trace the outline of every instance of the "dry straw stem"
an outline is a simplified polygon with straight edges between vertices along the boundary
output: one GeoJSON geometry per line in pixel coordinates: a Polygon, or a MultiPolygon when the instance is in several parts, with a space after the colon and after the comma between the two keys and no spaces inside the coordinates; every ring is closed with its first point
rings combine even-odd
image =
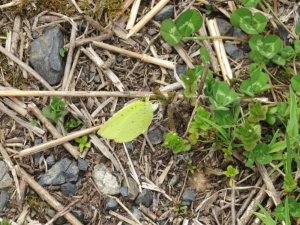
{"type": "Polygon", "coordinates": [[[145,62],[150,63],[167,68],[172,69],[174,69],[174,64],[171,62],[165,60],[157,59],[146,54],[142,54],[136,53],[120,48],[101,42],[95,42],[94,40],[93,45],[100,47],[107,50],[112,51],[125,55],[139,59],[145,62]]]}
{"type": "MultiPolygon", "coordinates": [[[[41,186],[29,175],[21,168],[19,166],[15,166],[16,171],[18,176],[26,180],[26,181],[33,190],[54,209],[59,212],[63,210],[64,210],[65,207],[57,201],[54,197],[50,195],[50,193],[41,186]]],[[[75,225],[83,225],[72,213],[68,213],[63,216],[72,224],[75,225]]]]}
{"type": "Polygon", "coordinates": [[[30,130],[37,134],[39,136],[43,135],[45,132],[44,130],[33,125],[28,122],[25,121],[16,116],[14,112],[6,107],[1,101],[0,104],[0,111],[1,111],[17,122],[22,126],[25,127],[30,130]]]}
{"type": "Polygon", "coordinates": [[[127,39],[128,38],[139,31],[142,27],[144,27],[159,11],[170,1],[168,0],[161,0],[158,4],[143,17],[134,27],[129,30],[129,34],[127,35],[127,39]]]}
{"type": "MultiPolygon", "coordinates": [[[[13,157],[18,158],[33,154],[44,150],[50,148],[63,144],[65,148],[65,146],[66,142],[70,141],[96,131],[99,130],[100,126],[96,126],[84,130],[72,133],[71,133],[67,136],[62,137],[56,140],[54,140],[44,143],[38,145],[28,149],[26,149],[22,151],[18,154],[13,157]]],[[[69,152],[77,159],[79,156],[79,152],[77,149],[77,153],[71,152],[73,153],[69,152]]]]}
{"type": "MultiPolygon", "coordinates": [[[[104,66],[104,62],[93,49],[92,47],[85,48],[81,47],[81,51],[89,57],[96,65],[99,69],[103,69],[105,68],[101,68],[104,66]]],[[[120,80],[119,79],[113,72],[113,71],[109,69],[105,69],[105,71],[105,72],[108,77],[119,90],[119,91],[123,92],[124,91],[124,87],[120,80]]]]}
{"type": "Polygon", "coordinates": [[[15,56],[0,45],[0,52],[1,52],[9,58],[20,66],[25,70],[34,76],[37,80],[41,82],[43,86],[47,88],[49,90],[54,91],[54,88],[50,86],[50,84],[45,80],[35,71],[30,67],[15,56]]]}
{"type": "Polygon", "coordinates": [[[139,7],[141,2],[141,0],[135,0],[132,6],[132,7],[129,19],[128,20],[127,27],[126,25],[126,30],[131,29],[133,26],[136,20],[136,19],[138,12],[139,7]]]}
{"type": "MultiPolygon", "coordinates": [[[[217,58],[218,58],[222,73],[224,81],[229,83],[229,79],[232,79],[233,77],[231,68],[229,63],[228,60],[222,40],[215,40],[214,38],[213,42],[216,54],[217,54],[217,58]]],[[[218,26],[215,19],[211,20],[206,19],[206,21],[210,35],[213,36],[220,36],[218,26]]]]}

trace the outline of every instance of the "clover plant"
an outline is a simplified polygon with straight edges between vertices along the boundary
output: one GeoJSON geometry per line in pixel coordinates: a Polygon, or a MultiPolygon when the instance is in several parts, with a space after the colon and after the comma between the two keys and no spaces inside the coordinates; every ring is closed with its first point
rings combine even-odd
{"type": "Polygon", "coordinates": [[[280,221],[286,221],[286,219],[289,219],[289,215],[290,213],[293,217],[298,218],[300,217],[300,204],[293,198],[287,197],[284,202],[284,206],[283,204],[280,204],[276,207],[275,212],[276,218],[280,221]]]}
{"type": "Polygon", "coordinates": [[[230,177],[229,185],[232,186],[233,184],[234,179],[233,181],[233,179],[235,175],[239,174],[239,171],[235,169],[235,168],[230,165],[227,167],[227,170],[223,172],[223,174],[229,177],[230,177]]]}
{"type": "Polygon", "coordinates": [[[272,162],[272,157],[269,152],[269,148],[267,144],[263,143],[258,143],[252,151],[246,151],[243,153],[248,159],[247,163],[246,164],[247,167],[251,167],[254,163],[255,161],[259,163],[260,164],[267,164],[271,162],[272,162]]]}
{"type": "Polygon", "coordinates": [[[253,74],[250,80],[247,80],[243,81],[240,87],[241,91],[245,94],[249,96],[254,97],[255,94],[258,94],[270,89],[270,85],[266,83],[268,83],[268,79],[266,74],[262,72],[258,71],[254,73],[253,74]]]}
{"type": "Polygon", "coordinates": [[[249,34],[258,34],[264,30],[267,24],[267,20],[264,15],[260,13],[255,13],[252,17],[252,12],[248,9],[244,8],[240,8],[240,9],[235,10],[232,14],[230,18],[231,24],[236,27],[240,28],[244,31],[249,34]]]}

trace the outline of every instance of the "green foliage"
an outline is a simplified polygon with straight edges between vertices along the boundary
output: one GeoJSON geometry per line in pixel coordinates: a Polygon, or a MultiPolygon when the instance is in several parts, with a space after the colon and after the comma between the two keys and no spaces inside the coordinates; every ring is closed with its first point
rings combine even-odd
{"type": "Polygon", "coordinates": [[[200,74],[198,73],[194,73],[195,70],[188,68],[187,72],[187,76],[180,74],[180,76],[181,80],[185,83],[186,87],[185,91],[183,93],[186,98],[190,98],[194,96],[197,90],[197,80],[200,74]]]}
{"type": "Polygon", "coordinates": [[[64,57],[66,52],[68,51],[68,48],[60,48],[59,52],[62,58],[63,57],[64,57]]]}
{"type": "Polygon", "coordinates": [[[284,181],[283,186],[285,191],[287,192],[291,192],[297,188],[297,181],[294,180],[292,176],[293,175],[288,174],[284,177],[284,181]]]}
{"type": "Polygon", "coordinates": [[[52,100],[52,101],[49,107],[45,107],[41,114],[46,117],[53,120],[56,123],[58,123],[59,119],[64,116],[68,113],[68,110],[65,109],[65,105],[61,99],[57,97],[53,97],[52,100]]]}
{"type": "Polygon", "coordinates": [[[282,204],[277,205],[276,210],[275,208],[275,212],[276,218],[280,221],[285,221],[288,219],[289,221],[289,214],[293,215],[292,216],[297,218],[300,217],[300,205],[295,199],[287,197],[284,202],[284,205],[282,204]]]}
{"type": "Polygon", "coordinates": [[[254,201],[259,207],[263,213],[263,214],[252,211],[250,211],[250,212],[258,217],[262,220],[264,224],[269,225],[276,225],[277,221],[274,221],[267,211],[265,209],[260,203],[255,200],[254,201]]]}
{"type": "Polygon", "coordinates": [[[6,219],[2,219],[1,224],[2,225],[11,225],[13,223],[11,223],[7,220],[6,219]]]}
{"type": "Polygon", "coordinates": [[[298,36],[300,36],[300,24],[299,22],[296,26],[295,31],[298,36]]]}
{"type": "Polygon", "coordinates": [[[258,71],[256,73],[255,71],[251,77],[250,81],[248,80],[243,81],[240,87],[241,91],[247,95],[254,97],[255,94],[258,94],[270,89],[270,85],[266,83],[268,83],[268,79],[266,74],[262,72],[258,71]]]}
{"type": "Polygon", "coordinates": [[[227,167],[227,171],[225,171],[222,173],[228,177],[230,177],[230,181],[229,183],[231,187],[233,183],[233,179],[235,175],[239,174],[239,171],[235,169],[235,168],[230,165],[227,167]]]}
{"type": "Polygon", "coordinates": [[[180,152],[185,152],[190,150],[191,146],[188,141],[183,139],[184,138],[179,137],[177,133],[175,131],[168,134],[167,133],[165,134],[166,138],[165,142],[162,145],[162,146],[167,147],[175,147],[175,149],[173,151],[174,154],[176,154],[180,152]]]}
{"type": "Polygon", "coordinates": [[[268,106],[262,106],[260,102],[255,102],[257,103],[251,103],[248,105],[249,109],[250,115],[248,118],[248,121],[252,123],[257,123],[261,120],[265,120],[266,119],[267,109],[268,111],[268,106]]]}
{"type": "Polygon", "coordinates": [[[78,144],[79,143],[80,152],[83,152],[84,148],[87,147],[91,147],[89,143],[87,143],[88,139],[86,135],[84,135],[84,136],[80,138],[76,138],[75,140],[78,144]]]}
{"type": "Polygon", "coordinates": [[[297,76],[293,76],[291,80],[291,84],[293,89],[295,90],[298,95],[300,95],[300,75],[295,75],[297,76]]]}
{"type": "Polygon", "coordinates": [[[206,11],[207,16],[208,15],[212,13],[212,6],[210,5],[205,5],[206,11]]]}
{"type": "Polygon", "coordinates": [[[236,10],[231,14],[230,20],[233,26],[241,28],[244,31],[249,34],[258,34],[264,30],[267,24],[267,20],[264,15],[260,13],[255,13],[252,17],[252,13],[249,9],[243,8],[241,8],[236,10]]]}
{"type": "Polygon", "coordinates": [[[187,166],[187,170],[193,174],[194,174],[194,169],[195,171],[196,167],[197,166],[189,165],[187,166]]]}
{"type": "Polygon", "coordinates": [[[188,36],[194,33],[200,29],[202,25],[203,21],[202,17],[197,11],[193,10],[187,10],[187,11],[181,14],[178,18],[175,24],[172,20],[168,19],[163,21],[161,25],[161,31],[160,29],[161,34],[166,41],[172,46],[176,46],[181,41],[184,36],[188,36]]]}
{"type": "Polygon", "coordinates": [[[37,121],[35,120],[33,120],[29,122],[31,123],[31,124],[35,126],[37,125],[37,121]]]}
{"type": "Polygon", "coordinates": [[[225,82],[222,82],[218,81],[214,84],[213,88],[212,93],[213,91],[213,97],[209,97],[209,99],[215,110],[230,110],[225,106],[227,106],[232,103],[237,99],[238,95],[234,90],[230,90],[229,88],[229,84],[225,82]]]}
{"type": "Polygon", "coordinates": [[[261,35],[255,35],[251,37],[249,41],[249,45],[252,51],[248,55],[250,59],[257,63],[263,63],[267,64],[271,61],[280,65],[284,65],[285,63],[285,59],[277,54],[281,52],[283,46],[283,42],[282,41],[278,36],[274,35],[270,35],[265,38],[261,35]]]}
{"type": "Polygon", "coordinates": [[[189,131],[189,133],[200,133],[201,130],[205,131],[206,130],[211,127],[211,126],[204,121],[203,118],[210,119],[210,117],[211,113],[206,111],[202,106],[201,106],[197,108],[196,115],[194,116],[194,120],[191,124],[189,131]]]}
{"type": "Polygon", "coordinates": [[[244,6],[247,7],[254,7],[255,8],[259,2],[259,0],[242,0],[244,6]]]}
{"type": "Polygon", "coordinates": [[[182,215],[182,214],[186,214],[187,212],[187,206],[182,206],[178,208],[174,208],[174,212],[177,212],[182,215]]]}
{"type": "Polygon", "coordinates": [[[272,162],[272,157],[269,153],[269,146],[264,143],[258,143],[252,151],[246,151],[243,153],[248,159],[247,163],[246,164],[247,167],[251,167],[254,163],[255,161],[259,163],[260,164],[267,164],[271,162],[272,162]]]}
{"type": "Polygon", "coordinates": [[[68,120],[65,124],[65,126],[64,126],[66,130],[69,128],[75,128],[79,126],[82,122],[80,121],[78,121],[74,119],[72,119],[68,120]]]}
{"type": "Polygon", "coordinates": [[[248,123],[243,123],[245,124],[241,126],[237,126],[234,131],[235,134],[238,139],[241,140],[244,145],[245,150],[250,151],[254,149],[256,145],[256,143],[260,140],[261,136],[261,127],[258,125],[257,125],[253,127],[248,123]]]}
{"type": "Polygon", "coordinates": [[[207,50],[204,46],[201,46],[200,50],[200,54],[202,61],[205,66],[206,62],[210,62],[210,56],[207,50]]]}

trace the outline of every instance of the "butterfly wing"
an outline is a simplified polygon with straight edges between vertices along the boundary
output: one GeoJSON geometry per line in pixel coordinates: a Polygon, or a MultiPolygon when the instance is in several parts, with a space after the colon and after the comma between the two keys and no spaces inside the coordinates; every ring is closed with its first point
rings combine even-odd
{"type": "Polygon", "coordinates": [[[102,126],[98,132],[98,134],[104,137],[111,139],[115,139],[116,142],[127,142],[132,140],[147,130],[153,118],[153,112],[151,104],[149,101],[137,101],[132,103],[125,107],[112,117],[102,126]]]}

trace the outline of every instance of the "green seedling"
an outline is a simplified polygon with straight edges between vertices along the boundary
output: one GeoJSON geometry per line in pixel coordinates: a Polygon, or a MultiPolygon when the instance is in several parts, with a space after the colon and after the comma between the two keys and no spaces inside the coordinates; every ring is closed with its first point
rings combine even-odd
{"type": "Polygon", "coordinates": [[[78,144],[79,143],[80,152],[83,152],[84,148],[86,147],[90,148],[88,147],[91,147],[89,143],[87,143],[88,139],[86,135],[84,135],[84,136],[80,138],[76,138],[75,140],[78,144]]]}
{"type": "Polygon", "coordinates": [[[248,159],[248,160],[246,164],[247,167],[251,167],[254,163],[255,161],[260,164],[267,164],[271,162],[272,162],[272,157],[269,152],[269,148],[267,144],[263,143],[258,143],[252,151],[246,151],[243,153],[248,159]]]}
{"type": "Polygon", "coordinates": [[[213,96],[211,97],[209,97],[209,99],[215,110],[230,110],[225,106],[227,106],[237,100],[238,95],[234,90],[230,90],[229,85],[228,83],[224,82],[217,81],[214,85],[213,88],[213,96]]]}
{"type": "Polygon", "coordinates": [[[234,181],[233,179],[235,175],[239,174],[238,170],[237,170],[233,167],[230,165],[226,168],[228,169],[222,173],[228,177],[230,177],[229,185],[232,186],[234,181]]]}
{"type": "Polygon", "coordinates": [[[68,51],[68,48],[60,48],[59,52],[62,58],[63,57],[64,57],[66,52],[68,51]]]}
{"type": "Polygon", "coordinates": [[[252,126],[248,123],[244,123],[244,125],[240,126],[236,126],[235,130],[234,131],[236,137],[240,140],[241,140],[244,145],[245,150],[250,151],[252,151],[255,147],[258,141],[260,140],[261,136],[261,127],[259,126],[260,125],[252,126]]]}
{"type": "Polygon", "coordinates": [[[187,206],[181,206],[183,207],[175,208],[174,207],[174,212],[177,212],[182,215],[187,213],[187,206]]]}
{"type": "Polygon", "coordinates": [[[35,120],[33,120],[29,122],[31,123],[31,124],[35,126],[37,125],[37,121],[35,120]]]}
{"type": "Polygon", "coordinates": [[[71,119],[66,122],[64,128],[65,126],[65,129],[71,128],[75,128],[79,126],[79,125],[83,123],[80,121],[78,121],[74,119],[71,119]]]}
{"type": "Polygon", "coordinates": [[[245,94],[249,96],[254,97],[255,94],[258,94],[270,89],[270,85],[266,83],[268,83],[268,79],[266,74],[262,72],[258,71],[253,73],[250,80],[247,80],[243,81],[240,87],[241,91],[245,94]]]}
{"type": "Polygon", "coordinates": [[[226,158],[232,155],[232,147],[230,146],[227,148],[223,148],[222,150],[224,154],[224,158],[226,158]]]}
{"type": "Polygon", "coordinates": [[[53,97],[52,100],[52,101],[49,107],[45,107],[41,114],[46,117],[53,120],[57,124],[60,118],[65,116],[68,112],[68,110],[66,110],[65,105],[61,99],[57,97],[53,97]]]}
{"type": "Polygon", "coordinates": [[[296,26],[295,31],[298,36],[300,36],[300,24],[299,22],[296,26]]]}
{"type": "Polygon", "coordinates": [[[166,139],[162,146],[167,147],[175,147],[175,149],[173,151],[174,154],[176,154],[180,152],[185,152],[190,150],[191,148],[191,147],[190,143],[186,140],[178,136],[178,135],[175,131],[168,134],[166,132],[166,139]]]}
{"type": "Polygon", "coordinates": [[[208,15],[212,13],[212,6],[210,5],[205,5],[206,11],[207,16],[208,15]]]}
{"type": "Polygon", "coordinates": [[[190,165],[187,166],[187,171],[192,172],[190,173],[194,174],[194,170],[196,169],[196,166],[190,165]]]}
{"type": "Polygon", "coordinates": [[[264,120],[266,119],[266,115],[268,110],[268,106],[262,106],[260,102],[255,102],[257,103],[251,103],[248,105],[250,114],[248,118],[248,121],[252,123],[257,123],[262,120],[264,120]]]}
{"type": "Polygon", "coordinates": [[[189,131],[189,133],[200,133],[202,129],[203,132],[204,131],[211,127],[211,125],[206,123],[203,119],[203,118],[208,119],[210,119],[211,113],[207,111],[201,106],[197,108],[196,115],[194,116],[194,120],[191,124],[189,131]]]}
{"type": "Polygon", "coordinates": [[[11,225],[11,224],[8,220],[4,219],[1,220],[1,225],[11,225]]]}
{"type": "Polygon", "coordinates": [[[293,179],[292,175],[287,174],[284,178],[283,187],[285,191],[286,192],[290,193],[291,192],[297,188],[297,181],[293,179]]]}
{"type": "Polygon", "coordinates": [[[231,23],[233,26],[241,28],[244,31],[249,34],[258,34],[262,32],[265,28],[267,24],[267,20],[264,15],[260,13],[255,13],[252,17],[252,12],[248,9],[244,8],[240,8],[240,9],[235,10],[232,14],[230,18],[231,23]]]}
{"type": "Polygon", "coordinates": [[[197,80],[200,74],[201,73],[197,73],[193,72],[196,70],[188,68],[187,72],[187,76],[180,74],[180,77],[183,82],[184,82],[186,87],[184,92],[183,93],[186,98],[192,98],[195,94],[197,90],[198,85],[197,84],[197,80]]]}
{"type": "Polygon", "coordinates": [[[283,204],[280,204],[276,207],[275,212],[276,218],[280,221],[286,221],[286,222],[290,220],[289,214],[296,218],[299,218],[300,216],[300,205],[295,199],[287,197],[284,202],[284,206],[283,204]]]}
{"type": "Polygon", "coordinates": [[[274,221],[270,215],[260,203],[255,200],[254,201],[259,207],[263,213],[263,214],[255,212],[256,211],[250,211],[250,212],[258,217],[262,220],[265,225],[276,225],[277,223],[277,221],[274,221]]]}

